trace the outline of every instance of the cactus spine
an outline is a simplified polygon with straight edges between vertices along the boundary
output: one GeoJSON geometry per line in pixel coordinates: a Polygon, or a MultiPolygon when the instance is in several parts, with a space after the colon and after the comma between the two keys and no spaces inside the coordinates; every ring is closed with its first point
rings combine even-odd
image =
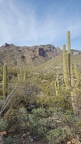
{"type": "Polygon", "coordinates": [[[64,43],[63,48],[63,67],[64,79],[65,86],[67,86],[67,82],[68,78],[67,75],[67,60],[66,49],[66,45],[64,43]]]}
{"type": "Polygon", "coordinates": [[[8,64],[4,63],[3,68],[3,97],[7,97],[7,65],[8,64]]]}

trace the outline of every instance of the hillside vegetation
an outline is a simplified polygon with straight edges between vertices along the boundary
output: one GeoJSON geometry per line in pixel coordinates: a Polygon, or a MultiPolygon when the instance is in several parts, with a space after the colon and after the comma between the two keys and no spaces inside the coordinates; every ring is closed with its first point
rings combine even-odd
{"type": "MultiPolygon", "coordinates": [[[[71,48],[70,35],[69,31],[67,37],[68,39],[68,50],[66,50],[66,44],[63,45],[63,52],[61,49],[59,54],[54,55],[54,52],[47,52],[46,49],[42,49],[46,52],[44,56],[40,56],[34,59],[34,64],[30,62],[30,64],[18,65],[12,65],[6,62],[1,62],[0,73],[0,130],[1,134],[2,132],[4,144],[41,144],[80,144],[81,138],[81,80],[80,82],[81,76],[81,56],[80,52],[72,54],[71,48]],[[38,62],[39,57],[42,63],[38,62]]],[[[5,46],[10,49],[10,44],[5,46]]],[[[53,50],[56,49],[52,46],[53,50]]],[[[23,51],[24,54],[24,48],[23,51]]]]}

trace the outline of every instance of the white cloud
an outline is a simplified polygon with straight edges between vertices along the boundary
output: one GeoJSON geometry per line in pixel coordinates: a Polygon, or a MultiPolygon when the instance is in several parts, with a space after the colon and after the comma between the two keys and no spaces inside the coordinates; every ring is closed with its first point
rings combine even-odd
{"type": "MultiPolygon", "coordinates": [[[[56,13],[52,13],[51,10],[47,12],[47,14],[41,18],[39,15],[39,18],[35,10],[35,9],[31,4],[27,4],[27,8],[26,6],[25,10],[26,11],[22,10],[22,6],[20,6],[18,7],[17,3],[13,0],[7,0],[9,1],[2,0],[4,1],[0,7],[0,40],[2,45],[5,42],[12,43],[20,45],[28,45],[48,43],[54,43],[62,41],[66,42],[65,40],[67,31],[70,30],[72,34],[72,38],[74,38],[80,35],[81,31],[80,27],[81,25],[81,20],[80,18],[75,16],[75,20],[74,17],[70,17],[66,15],[68,13],[63,13],[63,11],[59,9],[59,12],[57,9],[56,13]]],[[[0,1],[1,3],[1,0],[0,1]]]]}

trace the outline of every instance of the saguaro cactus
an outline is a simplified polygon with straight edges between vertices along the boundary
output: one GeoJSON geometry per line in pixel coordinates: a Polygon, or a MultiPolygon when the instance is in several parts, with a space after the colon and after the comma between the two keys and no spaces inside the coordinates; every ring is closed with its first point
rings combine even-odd
{"type": "Polygon", "coordinates": [[[67,76],[67,58],[66,49],[66,45],[64,43],[63,48],[63,67],[64,79],[65,86],[67,86],[68,77],[67,76]]]}
{"type": "Polygon", "coordinates": [[[77,88],[76,90],[75,88],[71,90],[71,98],[73,111],[74,114],[77,115],[79,111],[78,105],[77,94],[77,88]]]}
{"type": "Polygon", "coordinates": [[[18,80],[21,82],[25,82],[27,77],[27,69],[20,69],[20,71],[18,75],[18,80]]]}
{"type": "Polygon", "coordinates": [[[68,36],[67,34],[68,42],[68,69],[69,79],[70,85],[71,83],[71,73],[72,67],[71,69],[72,65],[71,54],[71,49],[70,36],[70,31],[68,31],[68,36]]]}
{"type": "Polygon", "coordinates": [[[73,89],[75,87],[74,74],[73,72],[74,68],[73,64],[72,63],[71,72],[71,88],[73,89]]]}
{"type": "Polygon", "coordinates": [[[23,81],[23,69],[20,69],[19,73],[18,74],[18,81],[21,81],[19,82],[23,81]]]}
{"type": "MultiPolygon", "coordinates": [[[[70,31],[68,31],[68,37],[67,35],[68,41],[68,71],[69,81],[71,93],[71,99],[73,111],[76,116],[78,113],[78,109],[77,96],[77,89],[76,84],[74,80],[73,66],[72,63],[71,53],[71,49],[70,36],[70,31]]],[[[76,76],[77,81],[78,79],[78,75],[76,70],[76,75],[75,73],[76,76]]]]}
{"type": "Polygon", "coordinates": [[[76,87],[79,87],[80,83],[80,79],[78,69],[76,65],[74,68],[74,69],[76,80],[76,87]]]}
{"type": "Polygon", "coordinates": [[[24,69],[24,76],[23,81],[25,82],[27,78],[27,69],[24,69]]]}
{"type": "MultiPolygon", "coordinates": [[[[74,68],[72,64],[71,71],[71,99],[73,111],[75,115],[77,115],[79,111],[78,106],[77,93],[78,89],[78,85],[77,81],[78,83],[77,79],[75,83],[75,80],[73,70],[74,68]]],[[[77,76],[76,76],[78,80],[78,75],[77,71],[76,70],[76,74],[77,76]]]]}
{"type": "Polygon", "coordinates": [[[7,97],[7,65],[8,64],[4,63],[3,68],[3,96],[6,97],[7,97]]]}
{"type": "Polygon", "coordinates": [[[58,79],[58,72],[57,75],[56,79],[55,84],[56,96],[58,96],[60,88],[60,83],[58,79]]]}
{"type": "Polygon", "coordinates": [[[77,97],[78,85],[75,85],[77,84],[77,80],[75,84],[75,82],[73,71],[73,67],[72,66],[71,75],[71,98],[73,111],[75,115],[77,115],[79,111],[78,106],[78,101],[77,97]]]}

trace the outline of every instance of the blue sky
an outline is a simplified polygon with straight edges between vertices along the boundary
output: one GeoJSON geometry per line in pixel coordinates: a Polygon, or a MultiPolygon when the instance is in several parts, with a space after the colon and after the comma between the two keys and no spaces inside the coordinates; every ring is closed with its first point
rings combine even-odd
{"type": "Polygon", "coordinates": [[[11,43],[21,46],[28,46],[44,44],[53,44],[54,46],[58,46],[62,49],[63,44],[67,44],[67,31],[70,31],[71,33],[71,46],[73,49],[77,49],[81,50],[81,0],[0,0],[0,46],[4,44],[6,42],[10,44],[11,43]]]}

